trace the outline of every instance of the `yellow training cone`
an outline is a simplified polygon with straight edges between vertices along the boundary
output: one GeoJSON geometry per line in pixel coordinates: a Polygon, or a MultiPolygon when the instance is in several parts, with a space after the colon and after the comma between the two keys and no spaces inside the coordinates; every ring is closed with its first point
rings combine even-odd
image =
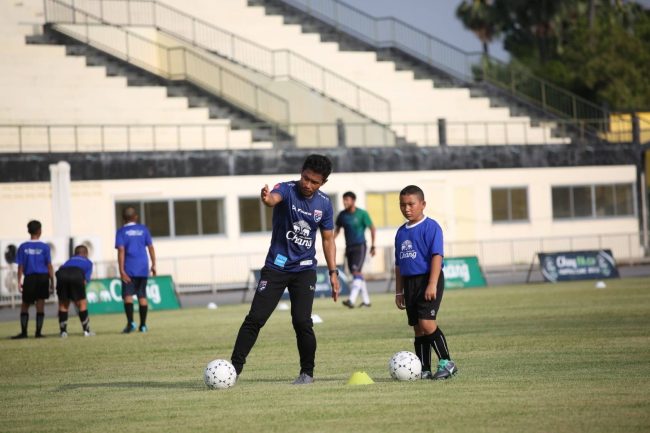
{"type": "Polygon", "coordinates": [[[373,384],[374,382],[369,376],[366,372],[354,372],[348,381],[348,385],[364,385],[373,384]]]}

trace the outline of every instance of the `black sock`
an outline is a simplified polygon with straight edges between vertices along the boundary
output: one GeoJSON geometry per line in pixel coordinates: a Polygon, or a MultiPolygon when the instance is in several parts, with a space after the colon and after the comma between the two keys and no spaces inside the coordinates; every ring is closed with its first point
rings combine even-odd
{"type": "Polygon", "coordinates": [[[83,330],[86,332],[90,330],[89,326],[89,322],[88,311],[86,310],[82,310],[84,311],[79,311],[79,317],[83,330]]]}
{"type": "Polygon", "coordinates": [[[37,312],[36,319],[36,335],[41,335],[41,333],[44,321],[44,313],[41,313],[37,312]]]}
{"type": "Polygon", "coordinates": [[[140,326],[142,326],[146,325],[146,319],[148,310],[148,306],[144,306],[140,305],[139,308],[140,322],[140,326]]]}
{"type": "Polygon", "coordinates": [[[59,311],[58,316],[59,316],[59,320],[60,332],[67,332],[67,328],[68,312],[66,311],[59,311]]]}
{"type": "Polygon", "coordinates": [[[450,360],[450,356],[447,345],[446,339],[440,328],[437,328],[435,332],[427,336],[426,336],[431,346],[440,360],[450,360]]]}
{"type": "Polygon", "coordinates": [[[29,318],[29,313],[22,313],[21,311],[20,318],[21,330],[21,334],[26,335],[27,335],[27,330],[29,318]]]}
{"type": "Polygon", "coordinates": [[[422,371],[431,371],[431,346],[428,341],[427,336],[422,336],[418,337],[415,337],[414,344],[414,348],[416,354],[420,360],[422,365],[422,371]]]}
{"type": "Polygon", "coordinates": [[[128,325],[130,325],[133,321],[133,314],[134,308],[132,303],[125,303],[124,306],[125,311],[128,325]]]}

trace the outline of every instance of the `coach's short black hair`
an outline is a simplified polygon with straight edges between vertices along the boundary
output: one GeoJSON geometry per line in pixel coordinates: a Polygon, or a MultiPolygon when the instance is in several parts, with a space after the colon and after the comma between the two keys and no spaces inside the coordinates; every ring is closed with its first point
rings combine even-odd
{"type": "Polygon", "coordinates": [[[326,181],[332,170],[332,165],[331,161],[327,156],[317,154],[313,154],[308,156],[304,162],[302,169],[303,172],[308,169],[314,172],[322,175],[324,181],[326,181]]]}
{"type": "Polygon", "coordinates": [[[400,196],[405,195],[416,195],[422,201],[424,201],[424,194],[422,190],[422,189],[415,185],[408,185],[401,190],[400,195],[400,196]]]}
{"type": "Polygon", "coordinates": [[[356,201],[356,195],[355,193],[351,191],[348,191],[343,194],[343,198],[345,198],[349,197],[354,201],[356,201]]]}
{"type": "Polygon", "coordinates": [[[27,224],[28,232],[31,236],[37,234],[41,231],[42,227],[40,221],[36,220],[32,220],[27,224]]]}

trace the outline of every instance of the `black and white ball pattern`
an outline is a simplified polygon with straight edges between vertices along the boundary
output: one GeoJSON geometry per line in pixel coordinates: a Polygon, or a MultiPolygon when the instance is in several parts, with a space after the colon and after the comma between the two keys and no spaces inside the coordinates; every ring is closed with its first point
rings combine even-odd
{"type": "Polygon", "coordinates": [[[394,379],[402,381],[414,381],[420,379],[422,368],[420,359],[413,353],[408,351],[401,351],[394,354],[391,358],[388,364],[390,376],[394,379]]]}
{"type": "Polygon", "coordinates": [[[236,382],[237,376],[235,368],[229,361],[222,359],[217,359],[208,363],[204,371],[204,382],[209,388],[216,389],[224,389],[232,387],[236,382]]]}

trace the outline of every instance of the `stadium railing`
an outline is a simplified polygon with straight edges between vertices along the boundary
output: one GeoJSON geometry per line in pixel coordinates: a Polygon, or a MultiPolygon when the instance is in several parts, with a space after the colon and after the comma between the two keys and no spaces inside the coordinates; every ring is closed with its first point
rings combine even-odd
{"type": "MultiPolygon", "coordinates": [[[[445,256],[452,257],[477,256],[483,270],[516,271],[529,266],[539,252],[569,251],[610,249],[618,263],[631,265],[647,263],[641,243],[641,233],[619,233],[575,236],[445,242],[445,256]]],[[[243,254],[219,254],[179,257],[157,257],[157,270],[159,275],[172,275],[178,293],[214,292],[232,290],[246,290],[251,288],[253,283],[252,271],[262,266],[266,255],[266,251],[243,254]]],[[[0,306],[13,306],[20,305],[20,294],[16,292],[15,269],[3,264],[0,268],[0,306]]],[[[393,246],[380,247],[377,255],[368,265],[366,272],[369,279],[391,279],[393,246]]],[[[116,261],[95,262],[93,278],[119,278],[116,261]]],[[[343,252],[339,251],[338,263],[343,263],[343,252]]],[[[55,263],[55,269],[61,264],[55,263]]]]}
{"type": "MultiPolygon", "coordinates": [[[[92,124],[76,125],[0,124],[0,153],[61,152],[123,152],[133,151],[251,149],[268,148],[269,142],[253,143],[245,147],[229,136],[230,126],[225,123],[221,124],[92,124]]],[[[632,125],[624,129],[619,122],[615,129],[603,124],[606,133],[595,136],[587,126],[599,121],[594,120],[559,120],[553,122],[553,134],[549,131],[544,140],[534,139],[533,144],[520,134],[515,138],[509,136],[509,131],[526,131],[526,121],[489,122],[397,123],[392,126],[397,134],[412,130],[418,131],[421,136],[420,146],[448,145],[453,146],[484,146],[558,144],[555,135],[562,137],[572,137],[573,144],[586,143],[602,140],[613,144],[633,142],[632,125]]],[[[295,137],[297,148],[326,148],[335,145],[341,147],[383,147],[395,145],[394,137],[375,124],[367,123],[342,123],[251,123],[252,128],[265,130],[273,143],[278,142],[278,136],[286,132],[295,137]]],[[[650,122],[641,121],[638,134],[642,139],[650,136],[650,122]]]]}
{"type": "Polygon", "coordinates": [[[87,13],[79,13],[75,25],[54,25],[54,30],[67,36],[96,48],[115,57],[169,80],[185,80],[209,92],[222,98],[260,118],[279,124],[289,123],[289,104],[285,99],[253,83],[222,67],[204,55],[184,47],[169,48],[120,27],[107,25],[98,21],[87,13]]]}
{"type": "Polygon", "coordinates": [[[290,79],[337,101],[341,104],[370,119],[384,125],[389,124],[391,119],[390,103],[384,98],[324,67],[290,50],[272,50],[199,19],[167,5],[151,0],[44,0],[45,18],[46,23],[56,23],[73,24],[86,20],[85,16],[91,15],[100,22],[122,26],[145,26],[154,27],[188,43],[216,53],[225,58],[275,79],[290,79]]]}
{"type": "Polygon", "coordinates": [[[481,52],[468,52],[393,17],[375,18],[364,12],[339,0],[281,0],[281,1],[318,19],[378,49],[387,48],[395,48],[448,74],[466,83],[470,83],[476,80],[485,80],[519,98],[530,102],[546,112],[572,119],[603,119],[607,117],[605,110],[593,103],[571,92],[532,74],[528,69],[514,61],[508,64],[481,52]]]}

